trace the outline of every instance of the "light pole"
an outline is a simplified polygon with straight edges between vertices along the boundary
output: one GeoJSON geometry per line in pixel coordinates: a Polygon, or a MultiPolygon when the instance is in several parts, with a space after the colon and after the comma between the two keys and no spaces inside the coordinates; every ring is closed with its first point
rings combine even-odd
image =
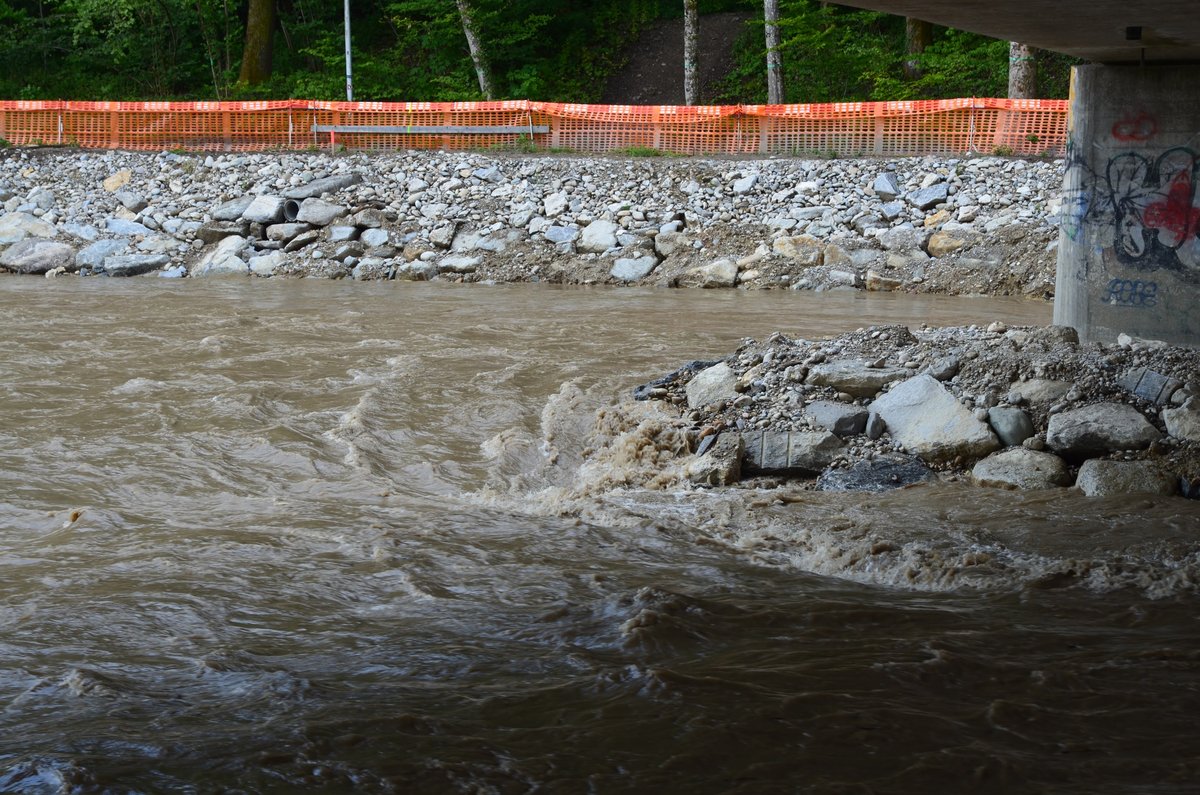
{"type": "Polygon", "coordinates": [[[345,75],[346,101],[353,101],[352,82],[351,41],[350,0],[344,0],[344,25],[345,47],[345,75]]]}

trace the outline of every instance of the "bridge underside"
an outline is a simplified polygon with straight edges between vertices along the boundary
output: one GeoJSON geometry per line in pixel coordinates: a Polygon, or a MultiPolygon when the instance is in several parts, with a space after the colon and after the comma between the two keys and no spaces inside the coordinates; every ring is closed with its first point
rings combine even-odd
{"type": "Polygon", "coordinates": [[[978,0],[838,0],[839,4],[887,12],[1072,55],[1089,61],[1105,63],[1165,63],[1200,62],[1200,2],[1195,0],[978,0]]]}

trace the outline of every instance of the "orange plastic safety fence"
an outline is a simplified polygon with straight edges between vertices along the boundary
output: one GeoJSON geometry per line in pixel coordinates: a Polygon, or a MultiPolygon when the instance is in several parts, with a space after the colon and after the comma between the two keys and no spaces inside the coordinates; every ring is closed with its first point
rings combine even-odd
{"type": "Polygon", "coordinates": [[[242,151],[344,147],[354,149],[505,149],[610,152],[640,149],[687,154],[723,154],[885,156],[964,153],[1061,154],[1065,148],[1067,102],[1062,100],[1017,100],[968,98],[932,101],[734,106],[621,106],[512,101],[478,103],[273,101],[265,102],[138,102],[0,101],[0,137],[16,145],[70,145],[141,150],[242,151]]]}

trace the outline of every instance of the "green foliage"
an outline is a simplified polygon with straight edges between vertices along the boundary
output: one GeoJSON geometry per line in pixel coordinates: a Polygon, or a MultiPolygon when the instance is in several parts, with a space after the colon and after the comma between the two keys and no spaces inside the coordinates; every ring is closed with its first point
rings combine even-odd
{"type": "Polygon", "coordinates": [[[632,146],[613,151],[613,154],[636,158],[655,157],[661,157],[667,154],[660,150],[652,147],[636,146],[632,146]]]}
{"type": "MultiPolygon", "coordinates": [[[[916,59],[905,52],[905,21],[903,17],[818,3],[813,0],[781,0],[781,50],[787,102],[881,101],[978,96],[1006,96],[1009,43],[965,32],[935,26],[934,42],[916,59]],[[904,64],[915,59],[921,74],[915,79],[905,76],[904,64]]],[[[760,26],[752,26],[740,38],[736,49],[737,67],[724,83],[720,99],[727,102],[761,103],[766,101],[764,36],[760,26]]],[[[1065,96],[1071,58],[1044,52],[1039,55],[1040,96],[1065,96]]]]}

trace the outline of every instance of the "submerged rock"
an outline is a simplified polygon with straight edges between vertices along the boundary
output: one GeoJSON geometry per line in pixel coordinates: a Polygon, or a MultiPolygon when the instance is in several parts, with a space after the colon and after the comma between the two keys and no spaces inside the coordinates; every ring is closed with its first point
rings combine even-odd
{"type": "Polygon", "coordinates": [[[817,487],[823,491],[846,492],[881,492],[922,483],[936,482],[938,476],[922,461],[917,457],[891,454],[857,461],[847,468],[829,469],[823,472],[817,480],[817,487]]]}
{"type": "Polygon", "coordinates": [[[1020,448],[1016,448],[993,454],[978,462],[972,470],[973,479],[980,485],[1027,490],[1046,489],[1070,485],[1071,479],[1065,462],[1056,455],[1020,448]]]}
{"type": "Polygon", "coordinates": [[[1165,472],[1156,463],[1144,461],[1118,461],[1093,459],[1085,462],[1080,468],[1076,484],[1087,497],[1098,497],[1125,494],[1151,494],[1168,496],[1179,492],[1179,479],[1165,472]]]}

